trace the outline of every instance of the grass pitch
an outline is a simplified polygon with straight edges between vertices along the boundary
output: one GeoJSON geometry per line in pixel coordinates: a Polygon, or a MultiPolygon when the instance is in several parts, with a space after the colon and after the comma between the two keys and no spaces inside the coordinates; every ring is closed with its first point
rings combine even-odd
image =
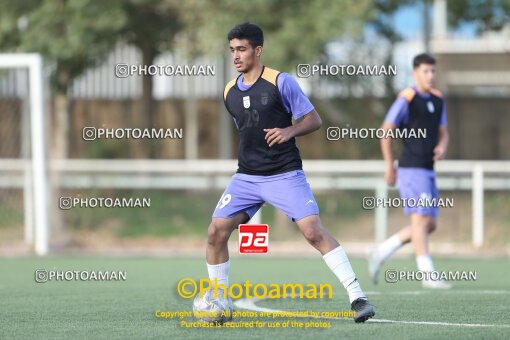
{"type": "MultiPolygon", "coordinates": [[[[266,322],[294,321],[298,322],[319,321],[330,324],[328,328],[230,328],[198,329],[181,327],[180,319],[160,319],[155,316],[155,311],[190,311],[192,300],[179,297],[176,290],[178,280],[187,277],[198,279],[207,275],[204,260],[200,258],[120,258],[86,257],[50,257],[45,259],[29,258],[0,259],[0,339],[37,338],[43,339],[120,338],[148,339],[152,338],[191,339],[244,339],[249,338],[270,339],[327,339],[350,338],[356,339],[413,338],[473,338],[502,339],[510,337],[510,272],[507,259],[436,259],[437,270],[464,270],[477,272],[477,280],[473,282],[454,282],[454,289],[446,291],[424,291],[418,282],[385,283],[382,276],[379,286],[373,286],[368,279],[365,259],[352,259],[353,266],[377,313],[374,321],[358,324],[346,319],[266,318],[266,322]],[[92,270],[127,271],[127,280],[106,282],[88,281],[54,281],[43,283],[35,283],[35,273],[37,269],[56,270],[92,270]]],[[[316,312],[349,310],[349,305],[344,290],[319,256],[315,258],[273,258],[261,256],[248,256],[232,259],[230,283],[242,283],[249,279],[252,283],[329,283],[334,287],[333,299],[304,300],[293,299],[257,301],[256,306],[272,310],[295,311],[311,310],[316,312]]],[[[384,269],[415,270],[413,258],[388,261],[384,269]]],[[[248,317],[242,321],[254,321],[248,317]]]]}

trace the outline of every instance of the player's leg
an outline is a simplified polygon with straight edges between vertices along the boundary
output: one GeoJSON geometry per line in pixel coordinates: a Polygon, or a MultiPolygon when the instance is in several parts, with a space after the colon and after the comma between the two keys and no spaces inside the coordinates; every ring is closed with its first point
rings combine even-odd
{"type": "MultiPolygon", "coordinates": [[[[433,272],[435,269],[433,261],[429,251],[429,239],[428,235],[436,229],[436,222],[434,217],[425,215],[414,214],[411,216],[413,232],[412,241],[415,250],[417,269],[422,272],[433,272]]],[[[422,282],[424,288],[441,289],[448,289],[452,287],[447,281],[435,281],[428,279],[424,279],[422,282]]]]}
{"type": "Polygon", "coordinates": [[[436,220],[431,216],[411,214],[411,224],[403,228],[382,243],[374,250],[369,254],[369,274],[374,284],[377,284],[377,278],[381,267],[386,260],[400,248],[411,241],[415,250],[417,262],[421,267],[430,271],[432,261],[428,249],[428,235],[436,229],[436,220]]]}
{"type": "Polygon", "coordinates": [[[430,272],[434,271],[434,267],[433,262],[430,255],[428,245],[428,237],[430,225],[433,223],[435,224],[434,220],[432,216],[423,215],[418,213],[414,213],[411,215],[412,231],[412,243],[414,248],[418,270],[425,272],[430,272]]]}
{"type": "MultiPolygon", "coordinates": [[[[412,226],[408,225],[384,241],[371,251],[368,258],[368,272],[373,284],[377,284],[379,272],[385,261],[389,258],[399,249],[405,244],[410,242],[412,237],[412,226]]],[[[397,173],[397,185],[400,191],[400,197],[405,198],[414,195],[412,176],[408,171],[399,169],[397,173]]]]}
{"type": "Polygon", "coordinates": [[[239,224],[247,222],[250,218],[247,213],[242,212],[231,218],[213,218],[208,228],[208,234],[206,250],[206,257],[209,279],[214,283],[214,279],[218,279],[218,284],[223,284],[228,288],[228,277],[230,266],[228,247],[228,241],[233,230],[237,228],[239,224]]]}
{"type": "Polygon", "coordinates": [[[323,255],[323,258],[329,268],[335,275],[347,291],[352,310],[356,312],[355,322],[363,322],[375,315],[374,307],[369,304],[366,296],[362,290],[348,258],[343,248],[339,244],[336,239],[331,236],[323,226],[318,215],[310,215],[296,220],[296,222],[307,241],[323,255]]]}
{"type": "Polygon", "coordinates": [[[355,322],[363,322],[375,315],[374,307],[369,304],[366,296],[361,289],[358,281],[344,250],[339,244],[327,231],[322,224],[319,215],[319,209],[310,187],[307,181],[303,171],[296,171],[291,173],[288,177],[277,181],[265,183],[262,188],[262,196],[264,200],[282,211],[297,224],[304,236],[311,245],[321,252],[326,263],[348,292],[351,307],[356,313],[355,322]]]}
{"type": "MultiPolygon", "coordinates": [[[[378,261],[382,264],[393,254],[400,248],[404,245],[412,241],[413,230],[416,233],[418,230],[419,235],[418,239],[423,239],[422,233],[420,232],[420,228],[413,228],[414,223],[412,222],[411,224],[403,228],[380,244],[372,253],[371,256],[376,257],[378,261]]],[[[425,223],[428,227],[424,229],[426,229],[428,234],[432,233],[436,228],[436,221],[431,217],[428,221],[424,222],[416,221],[418,225],[425,223]]],[[[411,221],[413,221],[413,217],[411,217],[411,221]]],[[[422,249],[422,246],[417,247],[422,249]]],[[[418,215],[418,217],[422,215],[418,215]]]]}
{"type": "MultiPolygon", "coordinates": [[[[435,180],[435,174],[432,172],[423,171],[414,177],[414,191],[413,196],[418,203],[415,207],[411,207],[407,210],[411,212],[412,242],[415,252],[418,270],[425,272],[433,272],[435,268],[429,249],[429,234],[436,229],[437,218],[439,214],[439,210],[437,206],[427,203],[426,200],[439,199],[439,195],[435,180]]],[[[441,281],[423,280],[422,283],[425,288],[447,289],[452,287],[447,281],[441,281]]]]}
{"type": "Polygon", "coordinates": [[[331,236],[323,226],[320,219],[319,215],[310,215],[296,221],[296,222],[306,240],[323,255],[338,247],[339,243],[331,236]]]}
{"type": "MultiPolygon", "coordinates": [[[[387,239],[370,252],[368,260],[368,267],[369,275],[373,283],[377,285],[379,271],[386,260],[392,256],[396,251],[413,239],[413,235],[417,235],[418,251],[422,251],[424,237],[420,226],[416,227],[412,216],[411,218],[411,224],[403,228],[398,232],[387,239]]],[[[397,175],[397,185],[399,189],[401,198],[407,200],[417,200],[425,194],[429,197],[438,197],[437,189],[433,172],[423,169],[403,168],[399,168],[397,175]]],[[[437,216],[437,208],[427,207],[415,207],[405,206],[404,211],[406,215],[420,214],[426,216],[437,216]]],[[[432,221],[427,221],[428,229],[432,229],[432,221]]],[[[419,220],[418,225],[422,224],[419,220]]]]}
{"type": "Polygon", "coordinates": [[[224,284],[228,287],[228,277],[230,266],[228,250],[228,241],[233,230],[237,228],[239,224],[249,221],[258,210],[263,203],[260,197],[258,186],[254,183],[239,179],[235,174],[221,197],[212,216],[212,220],[208,228],[206,254],[207,266],[210,280],[218,279],[218,282],[224,284]]]}
{"type": "Polygon", "coordinates": [[[347,291],[351,303],[359,298],[367,298],[361,289],[358,281],[345,252],[339,244],[326,230],[322,225],[319,215],[310,215],[296,221],[296,222],[304,236],[311,245],[321,252],[325,261],[328,266],[338,278],[347,291]]]}
{"type": "Polygon", "coordinates": [[[370,252],[368,260],[368,265],[369,275],[373,283],[377,284],[378,280],[378,276],[380,269],[385,261],[391,257],[394,253],[404,245],[411,242],[413,229],[411,225],[408,225],[384,241],[380,244],[374,249],[370,252]]]}
{"type": "Polygon", "coordinates": [[[423,215],[414,212],[411,216],[412,242],[414,249],[416,257],[429,256],[428,243],[429,226],[431,223],[435,223],[431,216],[423,215]]]}
{"type": "Polygon", "coordinates": [[[214,288],[210,289],[202,296],[196,295],[194,302],[194,309],[211,316],[209,317],[200,317],[205,321],[215,321],[221,323],[232,320],[232,312],[225,316],[222,311],[228,311],[233,312],[233,305],[231,299],[227,294],[229,285],[228,280],[230,265],[228,249],[228,241],[233,230],[237,228],[239,224],[247,222],[258,210],[263,203],[260,199],[256,185],[250,182],[239,179],[235,174],[230,183],[221,197],[213,214],[211,222],[208,228],[206,251],[206,261],[209,278],[213,285],[216,279],[219,286],[216,293],[214,288]]]}
{"type": "MultiPolygon", "coordinates": [[[[378,274],[383,263],[395,253],[399,249],[404,245],[412,241],[413,230],[412,223],[391,236],[369,253],[369,275],[375,285],[377,282],[378,274]]],[[[428,229],[427,227],[428,234],[432,233],[436,228],[436,221],[432,218],[428,223],[428,229]]]]}
{"type": "Polygon", "coordinates": [[[375,249],[374,254],[378,257],[381,264],[394,254],[397,250],[407,243],[411,242],[413,230],[411,224],[403,228],[393,235],[384,241],[375,249]]]}
{"type": "Polygon", "coordinates": [[[208,229],[207,243],[206,248],[206,262],[209,279],[213,288],[209,289],[201,296],[197,294],[194,300],[193,305],[194,312],[201,313],[196,315],[201,321],[223,323],[232,320],[234,308],[231,298],[227,295],[229,283],[228,279],[230,268],[230,264],[228,250],[228,241],[231,234],[238,224],[246,221],[249,217],[245,212],[241,212],[231,217],[213,217],[208,229]],[[216,282],[218,285],[218,290],[213,289],[216,282]],[[230,311],[228,315],[224,313],[230,311]]]}

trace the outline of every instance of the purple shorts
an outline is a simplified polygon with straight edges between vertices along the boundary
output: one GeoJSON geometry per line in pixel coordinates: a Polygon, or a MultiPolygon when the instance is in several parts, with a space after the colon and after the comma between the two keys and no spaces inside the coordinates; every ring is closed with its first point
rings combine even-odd
{"type": "Polygon", "coordinates": [[[250,219],[254,216],[265,201],[283,212],[293,221],[297,221],[307,216],[319,214],[319,209],[303,170],[294,170],[282,174],[267,176],[259,176],[236,173],[227,187],[220,199],[217,205],[212,217],[230,218],[242,212],[247,213],[250,219]]]}
{"type": "MultiPolygon", "coordinates": [[[[435,179],[435,172],[432,170],[420,168],[398,168],[397,173],[397,183],[400,193],[400,197],[409,202],[418,202],[425,199],[439,199],[439,195],[435,179]]],[[[431,216],[437,219],[439,212],[439,207],[425,204],[425,206],[417,204],[412,206],[404,206],[404,213],[407,215],[415,213],[421,215],[431,216]]]]}

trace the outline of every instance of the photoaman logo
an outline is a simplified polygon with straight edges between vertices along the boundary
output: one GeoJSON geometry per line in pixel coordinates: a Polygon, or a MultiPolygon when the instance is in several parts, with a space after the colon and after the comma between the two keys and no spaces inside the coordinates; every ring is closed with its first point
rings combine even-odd
{"type": "Polygon", "coordinates": [[[268,236],[269,226],[266,224],[240,224],[238,229],[239,231],[239,253],[246,253],[259,254],[268,252],[268,236]]]}

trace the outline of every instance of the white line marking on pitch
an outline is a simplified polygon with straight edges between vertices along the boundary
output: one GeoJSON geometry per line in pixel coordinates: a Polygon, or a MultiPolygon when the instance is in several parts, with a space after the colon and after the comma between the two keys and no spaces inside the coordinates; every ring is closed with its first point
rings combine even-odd
{"type": "MultiPolygon", "coordinates": [[[[510,327],[510,325],[482,324],[453,323],[443,322],[415,321],[396,320],[378,319],[370,319],[366,322],[377,323],[395,323],[406,324],[429,325],[456,326],[465,327],[501,327],[506,328],[510,327]]],[[[263,299],[258,299],[244,298],[236,301],[235,304],[238,308],[250,310],[259,312],[278,313],[286,312],[285,311],[261,307],[257,306],[254,302],[265,300],[263,299]]],[[[353,322],[348,318],[324,317],[316,317],[316,318],[332,320],[347,320],[353,322]]],[[[293,316],[298,318],[313,318],[315,317],[293,316]]]]}
{"type": "Polygon", "coordinates": [[[422,295],[434,293],[442,293],[442,292],[450,294],[454,293],[465,294],[481,294],[488,295],[492,294],[495,295],[506,294],[510,294],[510,291],[506,290],[420,290],[418,291],[408,291],[392,292],[370,291],[364,292],[368,295],[422,295]]]}

